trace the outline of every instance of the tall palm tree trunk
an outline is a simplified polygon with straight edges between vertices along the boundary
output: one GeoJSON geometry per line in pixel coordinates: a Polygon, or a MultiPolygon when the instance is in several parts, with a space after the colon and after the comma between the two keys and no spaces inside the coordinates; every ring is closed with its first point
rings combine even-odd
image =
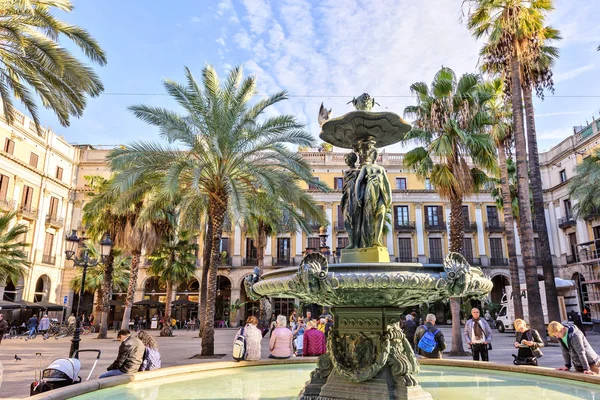
{"type": "Polygon", "coordinates": [[[219,249],[227,203],[227,198],[224,193],[216,193],[217,200],[213,200],[209,208],[209,213],[212,226],[211,254],[208,274],[206,310],[206,314],[203,333],[201,343],[201,355],[206,356],[210,356],[214,355],[214,328],[218,267],[220,263],[220,256],[219,249]]]}
{"type": "Polygon", "coordinates": [[[112,250],[106,260],[104,267],[103,295],[102,302],[102,312],[100,328],[97,338],[100,339],[106,339],[108,331],[108,315],[110,311],[110,303],[109,303],[112,292],[113,281],[114,261],[114,256],[112,250]]]}
{"type": "Polygon", "coordinates": [[[129,326],[129,321],[131,317],[131,313],[136,289],[139,270],[141,251],[136,249],[132,253],[132,257],[130,271],[130,275],[127,293],[125,308],[123,318],[122,317],[121,329],[127,329],[129,326]]]}
{"type": "Polygon", "coordinates": [[[558,296],[555,281],[555,277],[545,217],[545,211],[537,142],[535,124],[532,90],[530,86],[526,86],[523,90],[526,117],[527,135],[527,140],[529,159],[530,182],[533,195],[534,216],[538,232],[539,249],[544,278],[548,315],[549,321],[560,321],[560,314],[558,300],[558,296]]]}
{"type": "Polygon", "coordinates": [[[210,217],[208,217],[204,240],[203,258],[203,262],[201,276],[200,294],[199,313],[199,337],[202,338],[207,313],[206,309],[207,305],[207,296],[208,274],[211,259],[212,237],[212,225],[210,217]]]}
{"type": "Polygon", "coordinates": [[[506,151],[505,142],[501,141],[498,145],[498,151],[499,165],[501,176],[501,185],[506,238],[509,256],[509,268],[511,279],[511,285],[512,289],[515,318],[524,318],[523,314],[522,299],[520,295],[520,280],[519,271],[516,248],[516,244],[514,230],[514,222],[510,189],[508,178],[506,151]]]}
{"type": "Polygon", "coordinates": [[[172,301],[173,287],[173,283],[170,279],[166,283],[166,302],[165,307],[164,322],[163,327],[159,335],[162,337],[172,337],[171,318],[172,301]]]}
{"type": "MultiPolygon", "coordinates": [[[[461,253],[463,244],[464,232],[464,222],[462,212],[462,199],[458,196],[454,196],[450,201],[451,210],[450,215],[450,246],[449,251],[452,252],[461,253]]],[[[462,337],[462,333],[460,319],[460,309],[461,299],[457,297],[450,297],[450,305],[452,317],[452,347],[450,353],[453,356],[463,356],[467,354],[464,350],[462,337]]]]}
{"type": "Polygon", "coordinates": [[[95,318],[94,316],[95,325],[96,329],[100,330],[103,312],[103,303],[104,293],[103,286],[100,286],[97,290],[97,297],[98,301],[95,308],[95,318]]]}
{"type": "Polygon", "coordinates": [[[516,166],[517,172],[519,210],[520,216],[521,244],[526,280],[529,320],[531,327],[541,332],[545,331],[543,312],[539,290],[537,269],[534,252],[534,243],[530,202],[527,160],[527,153],[523,119],[523,103],[521,91],[520,63],[515,53],[511,57],[511,89],[513,120],[513,129],[515,140],[516,166]]]}
{"type": "MultiPolygon", "coordinates": [[[[257,265],[259,269],[259,276],[262,276],[264,272],[264,257],[267,239],[267,236],[262,222],[259,223],[257,238],[257,265]]],[[[268,301],[266,297],[261,297],[259,304],[259,317],[260,321],[259,326],[262,328],[268,327],[267,315],[268,301]]]]}

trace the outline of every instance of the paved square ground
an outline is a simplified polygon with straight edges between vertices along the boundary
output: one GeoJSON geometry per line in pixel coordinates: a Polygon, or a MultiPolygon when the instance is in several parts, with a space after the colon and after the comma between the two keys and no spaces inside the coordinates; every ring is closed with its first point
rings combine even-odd
{"type": "MultiPolygon", "coordinates": [[[[29,396],[29,384],[34,380],[35,356],[36,351],[42,353],[42,367],[49,365],[54,359],[67,357],[70,345],[70,338],[44,340],[39,335],[36,339],[29,341],[22,339],[3,340],[0,346],[0,361],[3,366],[3,380],[0,390],[0,398],[22,398],[29,396]],[[17,361],[13,358],[17,354],[23,361],[17,361]]],[[[189,359],[194,355],[199,353],[201,340],[197,337],[198,331],[181,331],[175,330],[173,338],[160,338],[157,331],[150,332],[156,337],[162,357],[163,367],[215,361],[209,360],[189,359]]],[[[80,349],[98,349],[102,351],[102,355],[92,379],[97,378],[116,357],[119,343],[114,332],[110,332],[109,339],[103,340],[95,339],[95,335],[84,336],[81,343],[80,349]]],[[[493,349],[490,353],[490,361],[505,364],[512,364],[513,359],[511,354],[516,354],[516,350],[513,346],[514,340],[514,333],[508,333],[500,334],[494,330],[493,349]]],[[[232,342],[237,329],[217,329],[215,339],[215,352],[226,355],[219,360],[228,361],[232,360],[231,353],[232,342]]],[[[545,355],[540,361],[540,366],[551,367],[556,367],[564,365],[558,344],[551,344],[543,350],[545,355]]],[[[93,362],[91,358],[86,359],[82,355],[82,370],[80,375],[85,378],[93,362]]],[[[600,350],[600,335],[595,334],[587,336],[594,349],[600,350]]],[[[452,347],[450,327],[442,326],[442,330],[448,343],[448,348],[452,347]]],[[[263,341],[262,354],[265,359],[268,355],[268,335],[263,341]]],[[[471,357],[460,357],[465,360],[471,357]]]]}

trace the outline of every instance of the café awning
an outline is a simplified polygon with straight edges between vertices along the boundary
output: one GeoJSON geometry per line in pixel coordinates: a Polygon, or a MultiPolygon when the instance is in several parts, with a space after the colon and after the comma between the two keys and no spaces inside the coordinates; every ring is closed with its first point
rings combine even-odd
{"type": "Polygon", "coordinates": [[[0,310],[9,310],[25,308],[23,305],[19,304],[13,302],[0,300],[0,310]]]}
{"type": "Polygon", "coordinates": [[[165,303],[153,300],[143,300],[134,303],[134,306],[148,307],[153,308],[157,308],[164,307],[165,303]]]}
{"type": "Polygon", "coordinates": [[[172,302],[172,305],[175,306],[196,306],[199,304],[196,302],[190,301],[189,299],[185,298],[181,298],[172,302]]]}

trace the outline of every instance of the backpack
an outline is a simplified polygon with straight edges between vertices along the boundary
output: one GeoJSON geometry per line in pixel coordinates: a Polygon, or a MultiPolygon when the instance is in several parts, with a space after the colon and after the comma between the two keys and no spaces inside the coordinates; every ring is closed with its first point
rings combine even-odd
{"type": "Polygon", "coordinates": [[[427,353],[432,353],[437,346],[437,343],[435,339],[435,335],[440,331],[437,328],[433,333],[426,327],[428,326],[422,325],[426,330],[425,334],[421,338],[418,343],[418,348],[422,350],[427,353]]]}
{"type": "Polygon", "coordinates": [[[233,346],[233,350],[232,355],[234,360],[239,361],[244,360],[246,356],[246,339],[244,335],[244,329],[246,328],[242,328],[236,335],[233,346]]]}

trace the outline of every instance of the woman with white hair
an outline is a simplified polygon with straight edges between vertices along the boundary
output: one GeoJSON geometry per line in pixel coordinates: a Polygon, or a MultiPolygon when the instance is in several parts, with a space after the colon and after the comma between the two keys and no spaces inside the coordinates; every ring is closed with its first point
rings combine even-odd
{"type": "Polygon", "coordinates": [[[276,321],[276,327],[272,333],[269,346],[270,352],[269,358],[280,359],[285,359],[290,358],[293,352],[293,335],[291,330],[286,327],[287,319],[284,315],[278,315],[276,321]]]}

